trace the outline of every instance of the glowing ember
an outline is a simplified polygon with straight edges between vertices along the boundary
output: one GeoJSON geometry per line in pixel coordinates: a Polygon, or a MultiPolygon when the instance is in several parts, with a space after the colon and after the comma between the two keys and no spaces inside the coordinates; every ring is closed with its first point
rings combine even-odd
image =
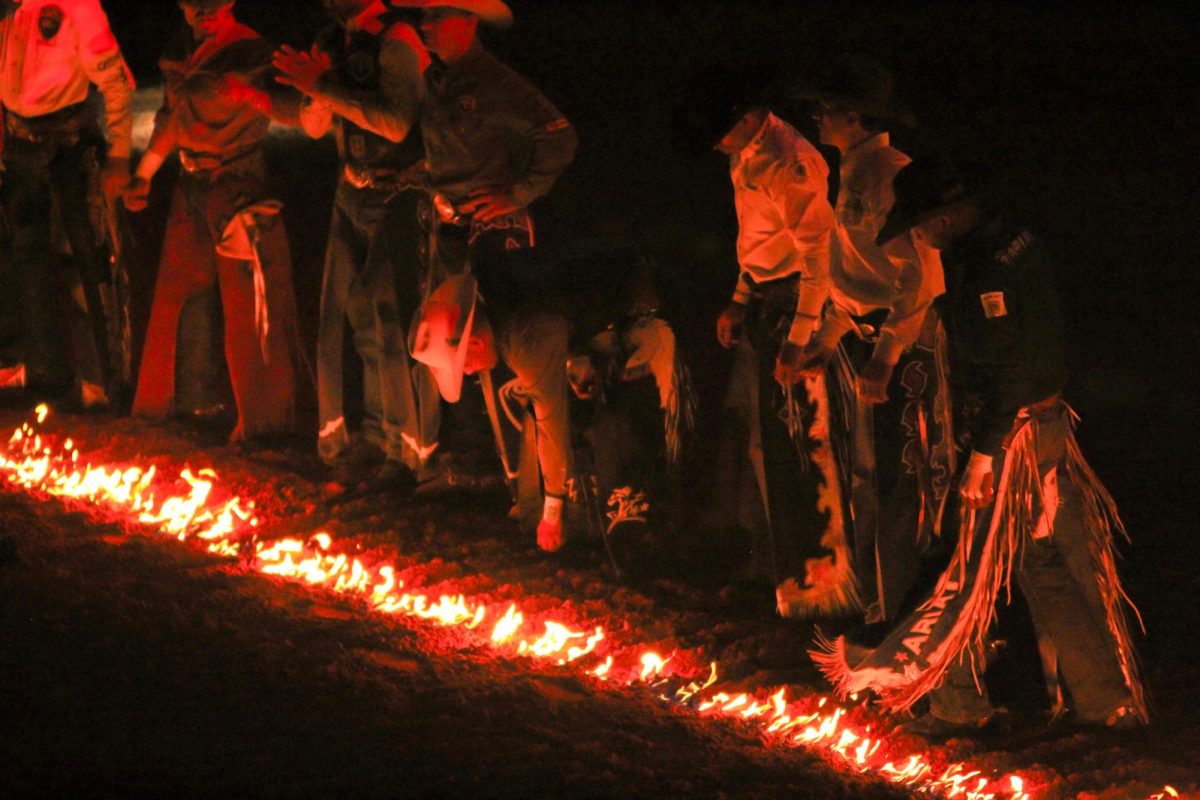
{"type": "MultiPolygon", "coordinates": [[[[266,542],[256,536],[261,523],[252,504],[223,491],[215,471],[182,469],[174,479],[149,466],[106,467],[89,465],[70,439],[57,443],[28,423],[14,431],[0,457],[0,473],[14,488],[84,502],[104,512],[180,541],[196,540],[215,556],[246,559],[253,570],[358,599],[377,612],[407,616],[471,632],[471,642],[493,646],[502,654],[530,658],[549,665],[572,666],[601,681],[653,686],[665,699],[705,715],[732,718],[755,726],[768,742],[821,749],[850,770],[871,774],[912,789],[949,798],[1023,800],[1034,797],[1017,775],[989,776],[960,763],[937,769],[920,754],[900,754],[866,722],[852,722],[869,716],[862,706],[840,707],[823,697],[788,698],[784,688],[753,692],[717,692],[718,668],[714,662],[705,676],[676,676],[668,669],[674,658],[628,642],[613,642],[602,627],[573,620],[534,619],[515,604],[493,605],[460,595],[430,596],[404,584],[395,565],[381,560],[369,564],[341,548],[331,535],[322,531],[306,539],[286,538],[266,542]],[[495,619],[488,635],[481,626],[490,619],[495,619]]],[[[50,410],[40,405],[35,413],[38,425],[46,420],[50,410]]],[[[1178,797],[1178,793],[1169,786],[1152,798],[1178,797]]]]}

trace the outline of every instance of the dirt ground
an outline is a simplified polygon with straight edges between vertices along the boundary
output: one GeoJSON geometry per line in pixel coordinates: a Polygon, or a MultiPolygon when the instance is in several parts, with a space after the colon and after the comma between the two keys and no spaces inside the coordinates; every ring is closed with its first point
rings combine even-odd
{"type": "MultiPolygon", "coordinates": [[[[802,750],[764,743],[748,728],[666,705],[644,690],[617,688],[521,658],[501,658],[441,628],[373,614],[348,600],[256,574],[189,545],[144,535],[83,509],[6,490],[0,497],[0,534],[15,548],[0,565],[0,782],[6,797],[311,797],[900,797],[903,793],[802,750]]],[[[632,586],[615,582],[597,542],[579,542],[559,556],[544,557],[503,519],[504,491],[478,474],[470,489],[443,487],[403,504],[378,498],[329,508],[324,503],[319,468],[295,446],[249,453],[212,443],[211,435],[95,416],[55,416],[48,428],[71,434],[97,462],[213,466],[236,492],[257,502],[267,538],[327,530],[340,540],[395,551],[406,568],[419,565],[426,586],[450,585],[478,597],[517,597],[531,607],[562,607],[605,626],[618,638],[696,652],[720,662],[723,679],[740,690],[788,684],[794,695],[826,690],[805,654],[812,628],[772,619],[769,585],[706,580],[703,570],[647,577],[632,586]]],[[[1126,735],[1067,729],[1046,732],[1033,709],[1014,708],[1012,727],[977,741],[962,739],[937,747],[902,740],[940,763],[963,760],[987,770],[1020,772],[1039,787],[1036,797],[1145,798],[1168,783],[1185,793],[1200,786],[1200,729],[1191,710],[1198,676],[1187,651],[1153,647],[1147,651],[1147,672],[1158,702],[1155,727],[1126,735]]],[[[0,430],[15,428],[22,414],[12,410],[0,416],[0,430]]],[[[1152,603],[1142,610],[1153,621],[1164,611],[1152,603]]],[[[1037,686],[998,688],[1015,697],[1037,686]]]]}

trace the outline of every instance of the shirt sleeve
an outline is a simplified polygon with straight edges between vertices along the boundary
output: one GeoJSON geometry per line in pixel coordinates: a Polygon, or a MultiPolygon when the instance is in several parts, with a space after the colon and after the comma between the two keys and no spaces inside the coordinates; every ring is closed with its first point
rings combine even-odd
{"type": "Polygon", "coordinates": [[[106,15],[97,0],[84,0],[70,6],[77,39],[77,49],[80,66],[91,82],[96,85],[104,100],[106,122],[110,143],[109,156],[116,158],[129,158],[132,151],[132,105],[135,83],[112,33],[106,15]]]}
{"type": "Polygon", "coordinates": [[[830,293],[830,248],[834,219],[827,195],[827,184],[818,165],[797,159],[776,169],[767,187],[768,195],[777,208],[802,263],[799,279],[799,290],[794,320],[787,339],[793,343],[803,345],[808,341],[818,321],[821,310],[830,293]]]}
{"type": "Polygon", "coordinates": [[[530,149],[526,168],[518,171],[518,176],[512,188],[512,195],[517,204],[524,207],[548,192],[573,159],[578,141],[573,125],[538,90],[519,77],[513,76],[509,83],[509,101],[505,122],[511,132],[520,137],[530,149]]]}
{"type": "Polygon", "coordinates": [[[944,292],[944,280],[940,258],[936,250],[913,241],[910,234],[893,239],[883,250],[896,269],[896,280],[889,314],[881,329],[874,356],[888,364],[895,364],[903,352],[912,346],[919,336],[929,309],[936,298],[944,292]]]}
{"type": "Polygon", "coordinates": [[[322,78],[316,99],[329,107],[333,113],[392,142],[401,142],[407,137],[416,119],[424,94],[423,73],[429,62],[429,54],[409,26],[398,25],[390,29],[381,45],[379,58],[381,75],[379,91],[360,91],[345,86],[338,81],[336,71],[331,70],[322,78]]]}

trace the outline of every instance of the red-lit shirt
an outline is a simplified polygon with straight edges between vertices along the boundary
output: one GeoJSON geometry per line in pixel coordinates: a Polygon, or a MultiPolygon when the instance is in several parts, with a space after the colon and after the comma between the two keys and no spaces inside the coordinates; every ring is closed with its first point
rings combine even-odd
{"type": "Polygon", "coordinates": [[[775,115],[769,113],[757,134],[743,150],[731,156],[730,167],[739,227],[737,250],[741,272],[732,300],[745,305],[751,297],[751,281],[758,283],[799,275],[800,282],[795,321],[788,339],[800,345],[806,342],[829,292],[829,258],[834,216],[828,201],[828,167],[823,157],[807,139],[775,115]]]}
{"type": "Polygon", "coordinates": [[[248,27],[235,23],[215,36],[197,43],[186,25],[168,46],[159,60],[165,83],[163,104],[156,117],[155,128],[148,150],[164,157],[178,147],[193,155],[226,156],[246,151],[266,137],[272,119],[288,124],[298,124],[300,94],[274,82],[272,63],[273,46],[248,27]],[[266,92],[270,107],[260,108],[244,99],[231,96],[222,86],[225,78],[231,78],[266,92]]]}
{"type": "Polygon", "coordinates": [[[90,84],[95,84],[103,96],[112,157],[129,158],[132,147],[132,100],[134,84],[99,0],[23,0],[0,25],[0,99],[8,111],[25,118],[40,117],[86,101],[90,84]]]}
{"type": "Polygon", "coordinates": [[[891,310],[879,333],[874,356],[892,365],[916,341],[932,301],[945,291],[941,262],[936,250],[915,243],[909,235],[899,237],[881,249],[874,241],[894,202],[892,179],[912,159],[891,146],[886,131],[865,140],[846,153],[841,164],[841,182],[835,211],[836,229],[831,267],[831,305],[817,337],[831,347],[854,326],[852,318],[881,309],[891,310]]]}

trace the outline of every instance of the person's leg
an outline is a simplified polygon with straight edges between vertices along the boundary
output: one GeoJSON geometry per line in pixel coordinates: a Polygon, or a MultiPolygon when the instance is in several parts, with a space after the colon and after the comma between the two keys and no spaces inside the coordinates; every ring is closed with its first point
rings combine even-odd
{"type": "Polygon", "coordinates": [[[436,386],[427,368],[411,360],[408,352],[407,329],[421,301],[418,249],[417,194],[405,191],[387,203],[384,217],[376,227],[371,238],[366,267],[360,279],[373,311],[376,334],[378,414],[382,426],[388,459],[405,465],[417,475],[437,447],[438,401],[436,386]]]}
{"type": "Polygon", "coordinates": [[[291,432],[294,425],[295,403],[295,372],[293,358],[294,319],[291,314],[295,302],[292,296],[290,255],[282,220],[277,216],[265,221],[259,233],[258,251],[266,287],[266,301],[269,323],[265,359],[261,332],[255,322],[256,292],[252,262],[222,257],[218,259],[221,292],[225,321],[225,353],[238,410],[238,424],[231,438],[235,441],[266,434],[291,432]]]}
{"type": "Polygon", "coordinates": [[[1063,464],[1068,422],[1064,412],[1040,420],[1038,434],[1039,466],[1043,476],[1051,475],[1052,481],[1044,481],[1050,503],[1055,492],[1058,496],[1051,535],[1026,541],[1017,576],[1030,606],[1038,610],[1032,615],[1040,633],[1054,643],[1061,673],[1072,696],[1076,714],[1081,720],[1102,722],[1113,712],[1131,700],[1120,666],[1112,633],[1108,630],[1098,586],[1099,574],[1091,552],[1079,492],[1067,478],[1063,464]]]}
{"type": "Polygon", "coordinates": [[[976,660],[977,667],[973,670],[970,659],[965,656],[948,669],[943,684],[929,693],[930,713],[938,719],[956,726],[977,726],[987,720],[994,712],[983,678],[985,659],[981,653],[976,660]]]}
{"type": "Polygon", "coordinates": [[[53,178],[63,229],[71,248],[71,260],[77,271],[86,308],[80,307],[79,312],[82,317],[78,335],[72,334],[71,348],[75,355],[75,370],[78,378],[98,389],[106,389],[110,373],[107,318],[101,292],[102,286],[111,285],[106,251],[98,234],[94,193],[100,193],[94,144],[80,143],[73,146],[60,148],[53,165],[53,178]]]}
{"type": "Polygon", "coordinates": [[[502,348],[505,360],[516,375],[522,393],[530,399],[536,433],[536,447],[545,498],[543,518],[538,527],[538,543],[544,550],[553,551],[563,544],[562,508],[567,492],[567,478],[570,467],[570,444],[566,365],[569,322],[562,317],[554,314],[535,314],[512,321],[502,348]]]}
{"type": "Polygon", "coordinates": [[[138,379],[132,413],[137,416],[164,418],[174,411],[176,356],[182,310],[193,295],[211,287],[216,278],[216,262],[215,247],[204,220],[196,216],[189,207],[187,183],[195,179],[181,174],[172,201],[138,379]]]}
{"type": "Polygon", "coordinates": [[[179,414],[207,414],[218,411],[223,402],[225,372],[221,365],[224,358],[221,345],[221,297],[219,288],[215,283],[189,296],[181,309],[177,329],[175,368],[175,390],[174,413],[179,414]]]}
{"type": "Polygon", "coordinates": [[[829,439],[828,395],[824,377],[803,380],[788,392],[775,380],[774,371],[778,350],[790,324],[795,294],[773,286],[749,331],[758,356],[759,416],[770,528],[774,546],[777,603],[780,614],[791,618],[841,615],[857,609],[855,582],[842,524],[840,485],[829,439]]]}
{"type": "Polygon", "coordinates": [[[69,383],[70,377],[59,331],[59,282],[55,267],[57,259],[51,252],[52,218],[51,166],[54,149],[52,144],[9,140],[6,145],[3,202],[12,234],[11,247],[13,274],[20,281],[22,345],[30,385],[36,388],[59,389],[69,383]]]}
{"type": "Polygon", "coordinates": [[[320,302],[317,349],[318,451],[324,462],[333,462],[351,444],[345,418],[344,399],[344,334],[350,286],[356,275],[356,267],[363,253],[357,232],[343,203],[351,189],[343,185],[338,187],[334,203],[328,237],[320,302]]]}

